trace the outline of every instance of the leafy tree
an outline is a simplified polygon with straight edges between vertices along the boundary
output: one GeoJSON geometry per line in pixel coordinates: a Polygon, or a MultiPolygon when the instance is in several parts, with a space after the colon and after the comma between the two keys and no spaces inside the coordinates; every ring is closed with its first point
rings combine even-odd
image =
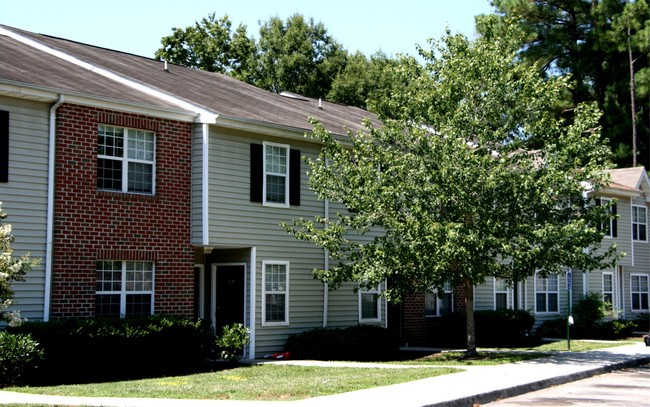
{"type": "MultiPolygon", "coordinates": [[[[571,75],[574,85],[563,105],[569,108],[581,102],[596,101],[604,114],[601,119],[603,131],[616,155],[618,164],[627,165],[636,163],[637,154],[645,165],[650,165],[650,146],[648,142],[650,136],[648,94],[642,90],[650,86],[648,67],[650,17],[646,0],[628,1],[624,0],[493,0],[493,4],[498,14],[505,20],[515,21],[520,32],[522,56],[531,63],[539,63],[546,76],[571,75]],[[633,77],[640,86],[639,98],[630,97],[630,81],[633,77]],[[629,51],[634,53],[633,72],[631,76],[629,51]],[[634,151],[633,144],[638,139],[638,153],[634,151]],[[638,138],[632,135],[638,130],[638,138]]],[[[477,21],[480,32],[482,20],[491,16],[481,16],[477,21]]]]}
{"type": "Polygon", "coordinates": [[[13,296],[12,283],[18,281],[24,281],[24,274],[36,263],[28,259],[28,255],[24,255],[17,259],[13,257],[13,251],[11,244],[15,239],[12,233],[12,228],[10,224],[1,222],[8,216],[2,211],[2,204],[0,201],[0,321],[4,320],[13,325],[19,324],[22,320],[17,311],[11,312],[6,311],[12,303],[13,296]]]}
{"type": "MultiPolygon", "coordinates": [[[[398,300],[408,294],[441,287],[447,282],[464,290],[467,314],[467,354],[476,355],[473,296],[474,287],[490,276],[499,276],[513,280],[511,263],[514,249],[513,237],[535,248],[558,238],[568,249],[539,265],[541,274],[558,272],[587,246],[598,246],[603,235],[598,226],[611,215],[588,199],[586,186],[595,191],[606,183],[605,169],[609,164],[607,148],[602,145],[596,123],[600,114],[593,105],[579,106],[571,123],[565,123],[550,112],[569,84],[565,78],[542,80],[537,67],[520,63],[512,29],[505,37],[488,32],[473,43],[462,35],[447,34],[429,50],[419,49],[425,64],[406,58],[392,72],[404,87],[381,105],[391,116],[382,115],[383,125],[376,128],[366,122],[367,133],[349,133],[343,140],[330,134],[317,121],[310,136],[324,145],[318,158],[306,160],[310,167],[310,185],[319,198],[342,204],[346,208],[330,218],[297,219],[284,227],[297,238],[325,247],[336,262],[329,270],[315,270],[316,276],[336,288],[348,280],[371,288],[388,279],[389,287],[383,294],[390,300],[398,300]]],[[[544,246],[531,254],[541,257],[549,253],[544,246]]]]}
{"type": "Polygon", "coordinates": [[[173,28],[172,35],[161,38],[163,48],[158,49],[155,54],[156,58],[185,66],[213,72],[228,74],[242,80],[248,80],[253,76],[256,53],[256,46],[254,41],[246,35],[246,26],[240,24],[233,34],[232,29],[232,24],[227,15],[218,20],[213,12],[200,21],[185,29],[173,28]]]}

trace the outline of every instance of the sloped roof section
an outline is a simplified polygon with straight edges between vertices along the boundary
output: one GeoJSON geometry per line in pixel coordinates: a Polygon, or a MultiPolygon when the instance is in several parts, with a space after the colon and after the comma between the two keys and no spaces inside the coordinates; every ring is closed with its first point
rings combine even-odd
{"type": "Polygon", "coordinates": [[[7,84],[34,86],[54,92],[69,93],[94,97],[159,108],[179,110],[177,106],[161,100],[154,100],[149,96],[106,78],[99,76],[91,71],[73,65],[59,58],[36,50],[12,38],[0,34],[0,81],[7,84]]]}
{"type": "Polygon", "coordinates": [[[96,65],[137,82],[178,98],[224,117],[242,120],[253,123],[285,127],[291,129],[309,131],[313,128],[308,122],[308,118],[313,117],[317,119],[330,131],[336,134],[343,134],[346,128],[353,131],[364,130],[362,123],[365,118],[371,119],[375,124],[379,124],[376,116],[362,109],[305,97],[288,97],[268,92],[225,75],[197,70],[168,63],[166,71],[164,62],[153,59],[49,36],[7,27],[8,29],[93,65],[96,65]]]}
{"type": "Polygon", "coordinates": [[[612,169],[607,171],[610,177],[610,183],[607,189],[611,192],[617,191],[639,194],[643,193],[647,199],[645,200],[650,202],[650,180],[644,167],[632,167],[628,168],[612,169]]]}

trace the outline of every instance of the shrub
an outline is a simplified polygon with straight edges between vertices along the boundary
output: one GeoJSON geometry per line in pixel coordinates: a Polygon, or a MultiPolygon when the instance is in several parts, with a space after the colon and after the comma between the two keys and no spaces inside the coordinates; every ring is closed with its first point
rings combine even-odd
{"type": "Polygon", "coordinates": [[[223,327],[222,335],[216,339],[216,344],[219,349],[219,353],[221,358],[232,363],[238,359],[241,352],[250,341],[250,330],[241,323],[237,323],[223,327]]]}
{"type": "Polygon", "coordinates": [[[208,356],[214,349],[214,337],[208,324],[182,317],[162,316],[132,319],[69,319],[44,322],[28,322],[18,327],[10,328],[12,332],[29,334],[43,346],[45,358],[36,380],[48,384],[53,380],[62,383],[67,383],[124,379],[191,371],[202,368],[208,356]],[[61,366],[66,366],[65,372],[61,370],[61,366]]]}
{"type": "Polygon", "coordinates": [[[639,314],[635,320],[636,325],[637,325],[636,329],[645,332],[650,332],[650,314],[648,313],[641,313],[643,314],[639,314]]]}
{"type": "Polygon", "coordinates": [[[593,331],[605,315],[605,311],[606,307],[604,302],[602,301],[601,294],[596,292],[589,292],[574,304],[572,312],[575,322],[575,328],[577,332],[588,334],[588,333],[593,331]]]}
{"type": "Polygon", "coordinates": [[[5,331],[0,331],[0,388],[4,386],[21,384],[31,376],[43,358],[43,350],[39,348],[38,344],[30,335],[20,334],[12,334],[5,331]]]}
{"type": "Polygon", "coordinates": [[[290,352],[292,357],[296,359],[339,360],[372,361],[389,360],[397,356],[399,349],[399,340],[393,333],[382,327],[370,325],[359,325],[346,328],[318,328],[290,335],[285,346],[285,351],[290,352]]]}
{"type": "MultiPolygon", "coordinates": [[[[487,347],[513,347],[529,345],[533,338],[529,335],[536,321],[529,311],[505,309],[503,310],[481,310],[475,311],[476,346],[487,347]]],[[[464,347],[466,343],[466,315],[463,311],[442,316],[436,335],[435,345],[445,347],[464,347]]]]}

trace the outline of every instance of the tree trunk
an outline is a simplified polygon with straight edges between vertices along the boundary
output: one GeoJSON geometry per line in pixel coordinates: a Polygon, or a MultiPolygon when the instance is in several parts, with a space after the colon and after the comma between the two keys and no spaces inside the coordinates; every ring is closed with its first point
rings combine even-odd
{"type": "Polygon", "coordinates": [[[465,280],[463,284],[465,291],[466,319],[466,334],[467,344],[466,357],[473,357],[477,355],[476,344],[475,319],[474,308],[474,286],[469,280],[465,280]]]}
{"type": "Polygon", "coordinates": [[[630,79],[631,112],[632,126],[632,145],[633,163],[633,167],[637,167],[637,131],[636,118],[635,95],[634,61],[633,56],[631,42],[631,35],[630,24],[628,20],[627,25],[627,33],[628,55],[629,59],[630,79]]]}

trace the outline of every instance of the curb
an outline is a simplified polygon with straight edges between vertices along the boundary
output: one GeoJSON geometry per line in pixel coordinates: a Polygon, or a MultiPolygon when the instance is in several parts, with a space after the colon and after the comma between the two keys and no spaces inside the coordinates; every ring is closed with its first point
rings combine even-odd
{"type": "Polygon", "coordinates": [[[555,386],[585,379],[614,371],[650,363],[650,356],[646,357],[641,357],[594,368],[583,371],[556,377],[541,380],[521,385],[514,386],[485,393],[463,397],[438,403],[424,405],[423,407],[462,407],[486,404],[503,399],[517,396],[555,386]]]}

